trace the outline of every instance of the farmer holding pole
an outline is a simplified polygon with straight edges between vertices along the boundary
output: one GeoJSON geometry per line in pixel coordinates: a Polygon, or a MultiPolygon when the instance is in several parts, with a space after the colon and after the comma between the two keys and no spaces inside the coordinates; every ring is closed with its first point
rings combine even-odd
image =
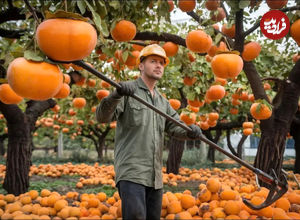
{"type": "Polygon", "coordinates": [[[163,75],[165,66],[170,62],[163,48],[156,44],[152,44],[143,48],[137,61],[141,75],[137,80],[120,82],[121,87],[116,90],[102,100],[96,111],[97,122],[106,123],[117,120],[117,124],[115,140],[114,165],[116,176],[115,180],[122,202],[122,215],[123,219],[160,219],[163,190],[162,173],[162,158],[164,138],[164,132],[181,139],[196,139],[201,136],[201,129],[195,125],[190,126],[190,131],[186,130],[156,113],[130,96],[135,94],[147,101],[171,117],[179,121],[179,116],[175,110],[171,107],[167,99],[162,96],[155,86],[157,82],[163,75]]]}

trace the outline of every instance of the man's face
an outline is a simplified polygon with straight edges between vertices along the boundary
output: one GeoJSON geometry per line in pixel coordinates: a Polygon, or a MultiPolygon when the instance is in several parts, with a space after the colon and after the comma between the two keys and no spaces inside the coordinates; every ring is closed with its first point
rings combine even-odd
{"type": "Polygon", "coordinates": [[[145,74],[145,76],[151,79],[158,80],[161,78],[164,72],[164,67],[165,61],[162,57],[154,55],[149,55],[151,56],[147,56],[142,63],[140,63],[139,67],[143,74],[145,74]]]}

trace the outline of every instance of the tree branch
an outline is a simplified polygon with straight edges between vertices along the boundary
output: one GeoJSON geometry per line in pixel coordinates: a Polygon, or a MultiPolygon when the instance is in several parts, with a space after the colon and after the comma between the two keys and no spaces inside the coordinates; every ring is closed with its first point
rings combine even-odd
{"type": "Polygon", "coordinates": [[[3,114],[8,123],[13,124],[18,123],[19,119],[19,117],[14,117],[17,115],[23,114],[22,110],[17,106],[19,105],[13,104],[9,105],[5,104],[4,103],[0,101],[0,110],[3,114]]]}
{"type": "Polygon", "coordinates": [[[160,35],[154,32],[144,31],[146,32],[138,32],[133,40],[150,40],[159,41],[163,41],[165,42],[170,41],[176,44],[186,47],[185,39],[173,34],[166,33],[164,32],[160,34],[160,35]]]}
{"type": "Polygon", "coordinates": [[[150,45],[143,42],[134,41],[136,42],[133,41],[131,41],[127,43],[134,44],[142,46],[147,46],[150,45]]]}
{"type": "Polygon", "coordinates": [[[261,81],[265,81],[269,80],[279,82],[284,82],[284,80],[282,80],[276,77],[265,77],[261,79],[261,81]]]}
{"type": "Polygon", "coordinates": [[[13,0],[7,0],[9,8],[9,9],[14,7],[12,1],[13,0]]]}
{"type": "Polygon", "coordinates": [[[239,158],[242,158],[242,147],[248,136],[244,135],[243,135],[238,144],[237,149],[237,154],[239,158]]]}
{"type": "Polygon", "coordinates": [[[230,131],[228,128],[226,131],[227,143],[227,145],[233,155],[238,156],[236,152],[231,143],[230,135],[230,131]]]}
{"type": "Polygon", "coordinates": [[[191,12],[185,12],[190,16],[196,21],[200,24],[202,23],[202,18],[201,20],[200,16],[199,16],[193,11],[189,11],[191,12]]]}
{"type": "Polygon", "coordinates": [[[38,25],[39,23],[40,25],[40,22],[38,18],[34,8],[29,4],[28,0],[24,0],[24,1],[26,5],[29,9],[29,10],[32,14],[34,18],[38,25]]]}
{"type": "Polygon", "coordinates": [[[9,38],[19,38],[24,35],[25,32],[29,30],[8,30],[1,28],[0,29],[0,37],[9,38]]]}
{"type": "Polygon", "coordinates": [[[230,122],[225,122],[227,123],[222,122],[218,122],[216,126],[214,127],[212,127],[208,130],[224,130],[236,128],[240,128],[242,127],[243,119],[241,119],[236,121],[230,122]]]}
{"type": "MultiPolygon", "coordinates": [[[[268,98],[266,93],[261,82],[259,75],[253,63],[254,62],[248,62],[244,61],[244,65],[243,69],[246,75],[251,87],[253,93],[256,100],[259,99],[263,99],[269,102],[270,102],[269,98],[268,98]]],[[[272,128],[273,126],[272,121],[273,123],[272,116],[271,118],[264,120],[261,121],[260,127],[262,132],[265,130],[268,130],[268,128],[272,128]]]]}
{"type": "Polygon", "coordinates": [[[242,53],[242,52],[244,48],[244,44],[243,27],[243,11],[242,9],[236,12],[235,21],[235,27],[236,31],[235,32],[235,36],[234,49],[242,53]]]}
{"type": "Polygon", "coordinates": [[[218,142],[220,137],[221,137],[222,133],[222,130],[218,129],[217,131],[216,129],[216,134],[213,140],[214,143],[217,143],[218,142]]]}
{"type": "Polygon", "coordinates": [[[183,91],[183,90],[182,86],[181,88],[178,88],[178,90],[180,94],[181,100],[181,106],[179,107],[184,108],[187,106],[187,100],[183,91]]]}
{"type": "Polygon", "coordinates": [[[7,10],[0,12],[0,24],[3,23],[7,21],[20,20],[25,20],[26,18],[25,14],[21,14],[22,10],[22,9],[16,7],[12,7],[7,10]]]}
{"type": "Polygon", "coordinates": [[[253,63],[244,61],[244,65],[243,69],[248,79],[252,90],[255,97],[255,99],[264,99],[268,101],[268,98],[262,84],[259,76],[253,63]]]}
{"type": "Polygon", "coordinates": [[[88,128],[93,131],[96,136],[99,137],[102,135],[102,132],[98,133],[100,132],[93,127],[94,126],[89,125],[88,128]]]}
{"type": "Polygon", "coordinates": [[[38,117],[40,117],[46,110],[55,106],[57,102],[52,99],[47,99],[49,100],[41,101],[37,101],[31,100],[26,103],[27,105],[27,109],[26,107],[25,113],[30,122],[31,130],[32,131],[33,131],[35,127],[35,123],[38,117]]]}
{"type": "Polygon", "coordinates": [[[110,130],[111,129],[110,126],[107,126],[105,130],[103,131],[105,132],[102,132],[101,138],[105,138],[108,133],[110,130]]]}

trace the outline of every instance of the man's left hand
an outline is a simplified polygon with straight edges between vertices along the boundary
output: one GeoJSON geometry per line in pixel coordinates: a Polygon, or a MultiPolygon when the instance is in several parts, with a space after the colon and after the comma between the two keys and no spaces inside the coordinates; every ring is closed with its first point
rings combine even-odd
{"type": "Polygon", "coordinates": [[[196,139],[200,137],[202,135],[201,128],[199,126],[192,124],[194,125],[189,126],[192,130],[187,132],[187,136],[192,139],[196,139]]]}

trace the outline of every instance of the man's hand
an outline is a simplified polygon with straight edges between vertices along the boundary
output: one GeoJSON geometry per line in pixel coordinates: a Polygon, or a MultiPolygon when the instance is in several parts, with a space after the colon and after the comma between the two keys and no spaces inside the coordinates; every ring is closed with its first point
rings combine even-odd
{"type": "Polygon", "coordinates": [[[187,136],[192,139],[196,139],[199,138],[202,134],[201,130],[199,126],[192,124],[194,125],[189,126],[192,130],[187,132],[187,136]]]}
{"type": "Polygon", "coordinates": [[[134,93],[136,89],[136,85],[135,85],[134,81],[123,81],[118,83],[120,84],[118,85],[121,85],[121,88],[117,88],[117,93],[121,96],[132,96],[134,93]]]}

